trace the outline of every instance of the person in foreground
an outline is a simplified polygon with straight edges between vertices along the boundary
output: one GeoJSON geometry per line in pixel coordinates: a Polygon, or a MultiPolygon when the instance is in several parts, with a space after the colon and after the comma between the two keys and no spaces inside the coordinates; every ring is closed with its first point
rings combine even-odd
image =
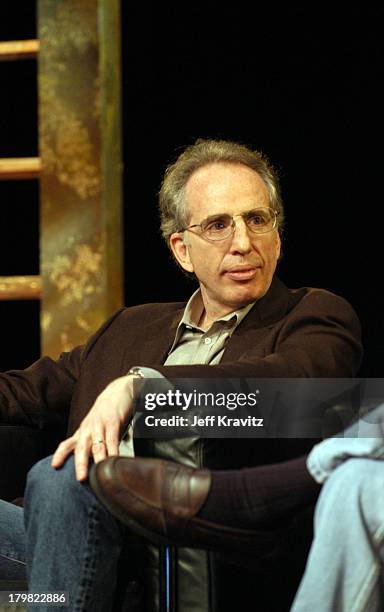
{"type": "MultiPolygon", "coordinates": [[[[187,303],[148,304],[119,310],[84,344],[54,360],[44,357],[29,368],[0,375],[0,421],[21,424],[42,429],[65,423],[69,432],[52,457],[39,461],[29,473],[23,509],[2,501],[0,505],[0,577],[5,580],[27,577],[30,591],[69,590],[71,610],[110,610],[116,585],[116,570],[124,539],[123,524],[99,502],[87,482],[90,459],[97,463],[122,451],[121,439],[134,414],[135,382],[146,377],[158,377],[166,380],[208,378],[220,379],[321,377],[346,378],[355,376],[362,358],[359,321],[347,301],[322,289],[289,289],[274,275],[280,255],[284,213],[278,182],[273,170],[261,154],[235,142],[205,140],[188,147],[166,171],[160,194],[161,231],[180,268],[196,277],[199,287],[187,303]]],[[[287,469],[293,490],[292,506],[312,500],[317,491],[301,462],[294,459],[287,469]]],[[[280,498],[279,503],[289,522],[293,507],[280,498]]],[[[259,539],[260,556],[264,552],[266,536],[259,539]]]]}
{"type": "Polygon", "coordinates": [[[379,612],[384,610],[384,601],[382,593],[384,550],[384,403],[345,430],[340,437],[331,438],[316,445],[308,456],[277,464],[227,472],[199,470],[156,459],[133,459],[113,456],[92,467],[90,480],[93,490],[110,512],[136,532],[157,543],[208,549],[224,554],[243,553],[244,561],[253,555],[255,559],[260,555],[260,534],[277,530],[277,521],[314,500],[323,484],[315,514],[315,534],[305,572],[291,610],[295,612],[307,612],[312,609],[324,612],[379,612]]]}

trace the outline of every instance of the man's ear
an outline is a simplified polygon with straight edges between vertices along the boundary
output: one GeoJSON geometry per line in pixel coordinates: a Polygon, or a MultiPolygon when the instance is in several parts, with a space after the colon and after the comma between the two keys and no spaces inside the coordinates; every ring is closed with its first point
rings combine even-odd
{"type": "Polygon", "coordinates": [[[276,243],[276,251],[277,257],[276,255],[276,260],[279,261],[282,255],[281,250],[281,238],[279,232],[277,232],[276,243]]]}
{"type": "Polygon", "coordinates": [[[189,254],[188,246],[184,240],[184,237],[183,233],[177,232],[171,235],[169,239],[169,245],[172,252],[176,260],[182,268],[186,271],[191,273],[194,271],[192,263],[189,254]]]}

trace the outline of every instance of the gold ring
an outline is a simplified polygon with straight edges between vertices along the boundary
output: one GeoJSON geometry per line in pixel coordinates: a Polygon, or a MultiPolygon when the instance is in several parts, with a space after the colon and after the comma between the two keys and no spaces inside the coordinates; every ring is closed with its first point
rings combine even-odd
{"type": "Polygon", "coordinates": [[[92,446],[94,445],[101,444],[105,444],[104,440],[102,439],[96,439],[98,440],[94,440],[92,444],[92,446]]]}

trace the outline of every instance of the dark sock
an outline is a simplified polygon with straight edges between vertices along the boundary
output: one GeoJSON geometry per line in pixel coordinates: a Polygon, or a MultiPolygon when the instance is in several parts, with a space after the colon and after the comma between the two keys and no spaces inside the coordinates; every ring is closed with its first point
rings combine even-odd
{"type": "Polygon", "coordinates": [[[302,507],[315,503],[321,487],[314,480],[309,473],[306,466],[306,456],[279,463],[238,470],[218,471],[212,471],[212,485],[206,501],[198,514],[201,518],[224,525],[242,528],[256,528],[260,525],[266,526],[282,519],[289,519],[302,507]]]}

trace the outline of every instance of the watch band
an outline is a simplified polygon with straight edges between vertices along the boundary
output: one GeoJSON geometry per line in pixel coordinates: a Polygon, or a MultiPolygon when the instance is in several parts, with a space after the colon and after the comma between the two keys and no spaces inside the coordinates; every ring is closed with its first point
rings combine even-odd
{"type": "Polygon", "coordinates": [[[140,367],[133,367],[128,371],[128,375],[131,375],[136,377],[137,378],[145,379],[145,376],[140,367]]]}

